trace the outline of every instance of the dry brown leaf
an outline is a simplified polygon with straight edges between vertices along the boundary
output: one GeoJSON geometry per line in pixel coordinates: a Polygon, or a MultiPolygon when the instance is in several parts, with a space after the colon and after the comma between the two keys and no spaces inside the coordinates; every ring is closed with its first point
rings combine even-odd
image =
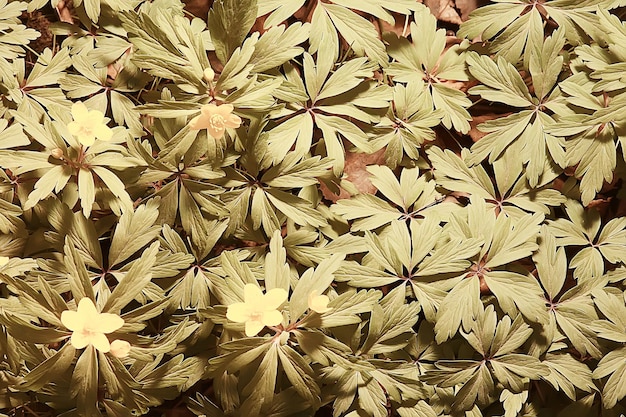
{"type": "Polygon", "coordinates": [[[429,7],[432,14],[439,20],[455,24],[460,25],[462,22],[461,18],[458,13],[455,9],[455,5],[454,1],[450,0],[425,0],[424,4],[429,7]]]}
{"type": "Polygon", "coordinates": [[[480,3],[485,3],[484,1],[476,0],[456,0],[456,7],[460,12],[460,16],[462,21],[466,21],[468,18],[470,13],[478,7],[480,3]]]}
{"type": "Polygon", "coordinates": [[[468,134],[471,138],[473,142],[477,142],[479,140],[483,137],[487,135],[487,133],[482,131],[478,130],[477,126],[487,121],[499,118],[500,117],[505,117],[501,114],[497,114],[491,113],[489,114],[484,114],[475,116],[469,121],[470,125],[470,130],[468,134]]]}
{"type": "MultiPolygon", "coordinates": [[[[341,182],[346,181],[350,183],[342,185],[352,188],[361,193],[375,194],[378,190],[371,182],[370,175],[365,168],[370,165],[385,165],[385,159],[384,154],[386,149],[384,148],[372,154],[347,152],[345,158],[344,175],[341,182]]],[[[324,197],[328,200],[334,202],[341,199],[350,198],[351,193],[345,189],[340,187],[340,191],[337,195],[322,182],[320,188],[324,197]]]]}
{"type": "Polygon", "coordinates": [[[57,4],[56,9],[59,16],[60,21],[68,23],[73,24],[74,22],[71,12],[72,5],[71,1],[67,2],[63,0],[60,0],[57,4]]]}

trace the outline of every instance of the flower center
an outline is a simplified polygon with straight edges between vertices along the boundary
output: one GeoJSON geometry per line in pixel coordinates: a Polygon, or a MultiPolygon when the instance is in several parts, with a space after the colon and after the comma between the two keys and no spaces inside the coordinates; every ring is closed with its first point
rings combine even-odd
{"type": "Polygon", "coordinates": [[[249,320],[251,321],[260,322],[262,321],[263,313],[259,312],[251,312],[249,315],[249,320]]]}
{"type": "Polygon", "coordinates": [[[209,123],[213,129],[218,130],[223,130],[225,127],[225,120],[223,116],[218,114],[214,115],[212,115],[209,120],[209,123]]]}
{"type": "Polygon", "coordinates": [[[87,126],[83,125],[80,127],[79,135],[89,136],[93,136],[93,130],[91,126],[87,126]]]}

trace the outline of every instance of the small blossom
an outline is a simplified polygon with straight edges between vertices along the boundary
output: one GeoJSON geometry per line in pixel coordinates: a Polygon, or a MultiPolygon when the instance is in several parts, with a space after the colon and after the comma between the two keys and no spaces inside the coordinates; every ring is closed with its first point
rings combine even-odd
{"type": "Polygon", "coordinates": [[[201,114],[191,119],[189,123],[190,129],[195,130],[208,129],[209,134],[216,139],[219,139],[223,137],[226,128],[238,128],[241,124],[241,118],[231,113],[235,108],[229,104],[218,105],[212,104],[207,104],[201,107],[201,114]]]}
{"type": "Polygon", "coordinates": [[[122,358],[127,357],[131,349],[131,346],[129,342],[123,340],[117,339],[110,343],[110,354],[118,358],[122,358]]]}
{"type": "Polygon", "coordinates": [[[227,318],[232,321],[239,323],[245,323],[245,332],[246,336],[251,337],[256,335],[266,326],[275,326],[281,323],[283,318],[281,312],[277,310],[287,299],[288,293],[284,289],[276,288],[270,290],[264,295],[260,288],[253,284],[246,284],[244,291],[244,302],[235,303],[228,306],[227,313],[227,318]]]}
{"type": "Polygon", "coordinates": [[[332,309],[328,307],[329,297],[325,295],[319,295],[314,291],[309,294],[308,301],[308,305],[310,309],[320,314],[326,313],[332,309]]]}
{"type": "Polygon", "coordinates": [[[205,80],[210,83],[211,82],[213,81],[215,76],[215,72],[209,67],[204,70],[203,75],[205,80]]]}
{"type": "Polygon", "coordinates": [[[77,311],[67,310],[62,312],[61,317],[61,321],[64,326],[73,332],[70,341],[72,345],[77,349],[81,349],[91,344],[98,350],[105,353],[110,351],[111,346],[105,334],[111,333],[123,326],[124,320],[116,314],[106,313],[99,313],[91,299],[86,297],[81,299],[78,305],[77,311]]]}
{"type": "Polygon", "coordinates": [[[64,157],[64,153],[62,149],[60,148],[55,148],[51,150],[51,156],[56,159],[61,159],[64,157]]]}
{"type": "Polygon", "coordinates": [[[106,125],[110,119],[105,117],[103,113],[97,110],[88,110],[84,103],[78,102],[73,104],[71,110],[73,121],[68,124],[68,128],[71,134],[77,137],[78,141],[85,146],[89,146],[93,144],[96,139],[108,141],[112,138],[113,134],[112,130],[106,125]]]}

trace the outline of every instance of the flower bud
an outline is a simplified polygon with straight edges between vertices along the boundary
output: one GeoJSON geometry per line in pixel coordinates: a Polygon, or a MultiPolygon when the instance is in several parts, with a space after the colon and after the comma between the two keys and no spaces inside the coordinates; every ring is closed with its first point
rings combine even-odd
{"type": "Polygon", "coordinates": [[[130,352],[131,346],[129,342],[123,340],[115,339],[111,344],[110,352],[114,357],[121,358],[128,356],[129,352],[130,352]]]}
{"type": "Polygon", "coordinates": [[[211,67],[204,69],[203,75],[205,80],[210,83],[211,82],[214,80],[215,74],[211,67]]]}
{"type": "Polygon", "coordinates": [[[62,159],[64,155],[63,150],[59,148],[55,148],[51,150],[51,156],[56,159],[62,159]]]}

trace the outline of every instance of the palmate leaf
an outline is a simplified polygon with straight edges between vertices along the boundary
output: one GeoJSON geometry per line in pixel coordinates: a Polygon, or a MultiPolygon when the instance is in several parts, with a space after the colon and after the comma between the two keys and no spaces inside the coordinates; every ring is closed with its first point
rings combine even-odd
{"type": "Polygon", "coordinates": [[[478,94],[487,100],[501,102],[511,106],[524,109],[510,115],[480,124],[478,129],[489,133],[472,146],[472,152],[466,161],[473,166],[488,156],[490,164],[507,152],[516,163],[513,167],[522,173],[522,164],[526,167],[525,173],[531,187],[535,187],[543,180],[542,176],[550,171],[549,165],[564,168],[566,164],[563,138],[552,135],[549,129],[557,123],[547,111],[558,100],[559,90],[554,88],[561,70],[562,58],[559,54],[565,42],[563,31],[558,30],[532,51],[530,61],[530,71],[535,89],[533,98],[516,68],[510,63],[500,56],[496,63],[486,56],[480,56],[474,53],[468,54],[467,61],[471,74],[483,84],[470,89],[470,94],[478,94]]]}
{"type": "Polygon", "coordinates": [[[425,175],[420,175],[418,168],[405,168],[401,171],[399,181],[389,167],[373,165],[367,167],[372,183],[386,200],[370,194],[359,194],[348,199],[339,200],[335,205],[331,206],[331,211],[353,222],[350,230],[357,231],[373,230],[385,225],[394,220],[404,219],[417,220],[434,216],[443,219],[447,218],[448,213],[454,210],[457,206],[443,202],[441,194],[435,190],[435,184],[425,175]]]}
{"type": "Polygon", "coordinates": [[[435,326],[436,340],[441,342],[455,334],[461,324],[466,328],[469,320],[479,314],[482,307],[479,301],[479,282],[484,282],[496,299],[499,305],[505,312],[514,316],[521,312],[527,319],[536,322],[545,322],[547,316],[541,290],[534,277],[511,270],[510,266],[518,260],[531,255],[537,248],[537,235],[543,219],[543,214],[527,214],[517,219],[501,215],[496,216],[495,212],[489,209],[482,198],[472,196],[465,216],[460,213],[452,215],[449,224],[450,239],[475,239],[482,243],[478,253],[471,259],[473,266],[462,274],[442,301],[438,312],[435,326]]]}
{"type": "Polygon", "coordinates": [[[508,315],[498,322],[493,306],[489,305],[484,311],[478,315],[470,333],[461,333],[474,349],[483,357],[483,361],[463,360],[442,360],[435,363],[436,369],[428,372],[421,377],[426,383],[446,387],[462,385],[456,395],[453,407],[459,410],[469,410],[476,401],[480,404],[487,403],[494,390],[494,380],[499,382],[512,391],[517,392],[523,390],[527,379],[538,379],[550,371],[537,358],[515,352],[528,338],[532,331],[519,315],[513,322],[508,315]]]}
{"type": "Polygon", "coordinates": [[[583,355],[590,355],[595,358],[602,357],[601,349],[592,325],[598,317],[591,298],[592,291],[606,284],[605,280],[599,279],[595,282],[590,281],[584,282],[566,290],[564,289],[567,270],[567,261],[564,248],[557,248],[556,238],[545,224],[541,229],[539,249],[533,256],[541,284],[545,291],[545,304],[550,317],[549,322],[544,328],[543,334],[537,339],[544,338],[546,343],[537,341],[541,353],[548,351],[557,338],[556,332],[557,328],[569,341],[574,348],[583,355]]]}
{"type": "Polygon", "coordinates": [[[13,60],[10,77],[3,77],[2,91],[6,89],[5,98],[14,103],[18,110],[24,114],[39,119],[49,114],[56,119],[64,120],[71,106],[71,102],[65,97],[60,88],[55,86],[62,79],[64,72],[71,64],[68,48],[63,48],[54,53],[48,47],[39,56],[31,73],[26,77],[25,61],[21,59],[13,60]]]}
{"type": "Polygon", "coordinates": [[[524,67],[528,67],[532,46],[540,43],[544,33],[543,27],[546,22],[556,24],[564,34],[569,44],[577,45],[589,40],[589,36],[595,39],[601,39],[603,34],[599,29],[600,25],[595,13],[597,6],[601,9],[612,6],[613,0],[553,0],[540,3],[535,3],[530,0],[508,0],[478,8],[471,13],[469,19],[461,25],[458,36],[473,39],[480,36],[483,40],[490,40],[492,50],[510,62],[516,63],[523,57],[524,67]]]}
{"type": "Polygon", "coordinates": [[[378,234],[366,232],[366,241],[369,253],[365,256],[362,266],[354,262],[347,263],[336,273],[337,281],[347,281],[351,286],[366,287],[375,287],[399,282],[408,290],[412,291],[414,297],[420,304],[427,319],[434,322],[436,312],[446,293],[442,288],[450,289],[450,280],[463,274],[471,264],[470,260],[480,248],[481,240],[470,237],[459,239],[450,233],[446,226],[439,226],[439,220],[427,218],[420,222],[412,222],[407,225],[400,221],[393,221],[390,226],[378,234]],[[442,285],[432,285],[440,280],[442,285]],[[438,241],[441,236],[445,237],[443,241],[438,241]]]}
{"type": "Polygon", "coordinates": [[[206,83],[203,79],[203,70],[210,67],[202,37],[196,36],[190,22],[181,15],[164,12],[161,8],[155,8],[152,15],[143,12],[137,13],[130,11],[119,13],[124,29],[128,32],[128,36],[135,49],[132,60],[140,68],[145,69],[153,76],[169,79],[184,86],[185,90],[192,93],[199,94],[207,89],[206,83]]]}
{"type": "Polygon", "coordinates": [[[588,366],[580,362],[569,354],[556,354],[548,353],[542,363],[550,368],[550,373],[542,378],[551,384],[556,389],[562,391],[572,400],[576,400],[576,389],[590,393],[598,390],[593,382],[592,377],[592,373],[588,366]]]}
{"type": "Polygon", "coordinates": [[[0,35],[0,57],[8,60],[12,60],[23,54],[24,50],[23,46],[27,45],[33,40],[37,39],[40,35],[36,30],[20,24],[19,16],[29,7],[29,2],[10,1],[2,0],[0,3],[0,27],[3,31],[0,35]]]}
{"type": "Polygon", "coordinates": [[[602,227],[600,216],[597,210],[593,208],[585,209],[577,201],[569,200],[565,204],[566,213],[571,220],[562,218],[549,222],[550,229],[557,239],[557,244],[561,246],[585,246],[570,260],[569,267],[574,269],[575,277],[585,280],[593,277],[598,278],[604,274],[605,270],[604,260],[613,263],[625,262],[624,249],[626,242],[626,218],[614,218],[602,227]]]}
{"type": "Polygon", "coordinates": [[[239,47],[247,35],[256,19],[257,0],[247,0],[243,3],[235,0],[219,0],[213,3],[208,15],[208,25],[215,48],[215,52],[222,63],[226,63],[231,56],[234,50],[239,47]]]}
{"type": "Polygon", "coordinates": [[[464,149],[460,157],[449,150],[443,150],[436,146],[432,146],[426,151],[435,171],[434,175],[436,183],[446,189],[455,192],[479,196],[485,200],[487,204],[495,209],[497,213],[503,213],[508,216],[518,218],[528,212],[535,213],[542,213],[546,215],[550,213],[550,206],[557,206],[566,201],[566,197],[548,184],[539,184],[540,188],[531,188],[525,176],[521,175],[516,177],[511,171],[507,158],[495,160],[493,166],[495,173],[495,187],[488,173],[481,165],[469,166],[465,161],[470,153],[464,149]]]}
{"type": "MultiPolygon", "coordinates": [[[[616,110],[624,104],[619,95],[608,94],[598,91],[594,91],[603,81],[596,82],[590,79],[588,74],[582,72],[573,75],[559,84],[561,90],[568,95],[566,99],[569,105],[559,112],[559,122],[548,130],[554,135],[569,136],[566,143],[567,166],[576,166],[575,176],[582,179],[579,185],[583,204],[588,205],[600,190],[605,182],[610,183],[614,176],[613,172],[617,164],[617,150],[616,142],[621,141],[622,129],[616,118],[621,118],[616,110]]],[[[587,59],[580,46],[576,50],[582,58],[587,59]]]]}
{"type": "Polygon", "coordinates": [[[468,122],[471,118],[467,110],[471,103],[464,93],[455,88],[446,86],[442,81],[468,81],[463,51],[464,45],[455,45],[451,47],[444,53],[446,42],[445,29],[436,30],[437,20],[425,6],[418,6],[415,16],[416,22],[411,24],[411,31],[412,43],[405,38],[399,38],[393,33],[384,34],[384,39],[388,45],[387,52],[394,60],[386,71],[395,81],[404,83],[425,81],[431,109],[444,111],[439,116],[445,128],[453,128],[462,133],[468,132],[470,127],[468,122]]]}
{"type": "Polygon", "coordinates": [[[602,402],[604,407],[611,409],[621,400],[626,396],[626,361],[623,360],[626,355],[626,348],[623,347],[616,350],[611,351],[602,358],[598,364],[597,368],[593,372],[593,378],[597,380],[602,379],[608,376],[602,390],[602,402]]]}
{"type": "Polygon", "coordinates": [[[134,112],[135,106],[131,99],[122,93],[138,91],[146,81],[146,76],[133,77],[132,82],[137,84],[131,86],[127,83],[123,83],[124,77],[118,74],[113,86],[108,85],[106,67],[94,68],[93,63],[81,55],[76,55],[71,58],[73,67],[79,71],[80,75],[74,74],[67,74],[60,82],[61,88],[67,92],[67,96],[71,98],[78,98],[89,97],[85,102],[88,107],[98,110],[105,114],[110,106],[114,121],[119,125],[126,125],[136,137],[140,137],[143,128],[139,120],[139,114],[134,112]]]}
{"type": "Polygon", "coordinates": [[[316,62],[307,52],[303,56],[304,84],[293,66],[285,65],[285,80],[296,89],[297,94],[284,110],[274,116],[279,119],[269,125],[267,151],[269,160],[275,163],[283,159],[293,148],[297,157],[304,157],[309,151],[313,142],[313,126],[321,129],[323,140],[318,145],[318,154],[325,149],[326,156],[333,159],[333,171],[337,175],[343,170],[345,154],[342,138],[346,139],[356,147],[358,151],[372,153],[375,148],[363,130],[349,118],[368,123],[379,120],[375,114],[375,109],[388,108],[391,97],[391,91],[386,85],[380,85],[369,78],[373,76],[374,65],[365,58],[357,58],[347,61],[333,73],[329,72],[335,61],[326,49],[318,51],[316,62]]]}
{"type": "Polygon", "coordinates": [[[386,146],[385,153],[386,164],[393,169],[402,163],[404,155],[415,161],[420,159],[419,150],[426,141],[431,141],[435,139],[435,134],[431,128],[439,124],[444,112],[439,110],[433,111],[423,80],[410,82],[405,86],[399,83],[394,86],[392,103],[387,113],[376,126],[375,132],[377,136],[375,148],[386,146]]]}

